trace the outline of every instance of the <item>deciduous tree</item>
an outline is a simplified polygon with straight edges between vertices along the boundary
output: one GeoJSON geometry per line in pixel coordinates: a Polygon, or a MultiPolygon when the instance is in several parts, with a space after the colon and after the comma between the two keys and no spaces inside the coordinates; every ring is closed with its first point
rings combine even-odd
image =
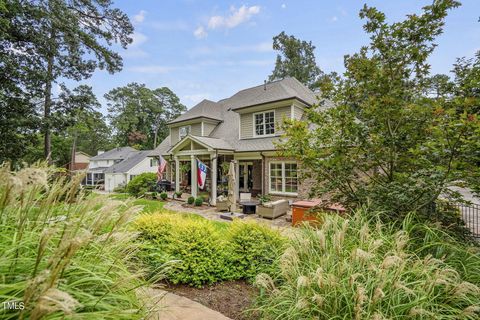
{"type": "Polygon", "coordinates": [[[136,145],[144,149],[153,148],[164,138],[168,135],[168,131],[167,122],[173,119],[186,110],[185,106],[181,104],[179,98],[169,89],[165,87],[159,88],[153,90],[148,88],[143,84],[131,83],[124,87],[115,88],[105,95],[108,105],[109,117],[115,133],[117,143],[121,145],[136,145]]]}
{"type": "MultiPolygon", "coordinates": [[[[352,206],[367,205],[397,217],[403,217],[406,212],[427,209],[440,195],[455,196],[447,187],[455,182],[465,178],[478,169],[470,156],[480,136],[478,114],[471,108],[459,109],[448,91],[432,95],[428,93],[432,83],[429,73],[428,58],[435,48],[435,38],[442,33],[445,18],[449,10],[458,6],[458,2],[451,0],[438,0],[423,9],[423,13],[410,15],[402,22],[388,23],[384,14],[375,8],[366,6],[360,12],[360,17],[367,20],[363,27],[370,36],[370,45],[361,48],[359,52],[345,57],[345,72],[342,76],[332,77],[329,86],[324,86],[321,100],[318,106],[306,112],[312,125],[298,121],[289,122],[286,128],[287,140],[282,144],[285,155],[300,158],[306,173],[304,177],[313,177],[316,181],[312,190],[314,196],[329,194],[336,200],[352,206]]],[[[438,76],[436,84],[446,84],[449,80],[438,76]]]]}

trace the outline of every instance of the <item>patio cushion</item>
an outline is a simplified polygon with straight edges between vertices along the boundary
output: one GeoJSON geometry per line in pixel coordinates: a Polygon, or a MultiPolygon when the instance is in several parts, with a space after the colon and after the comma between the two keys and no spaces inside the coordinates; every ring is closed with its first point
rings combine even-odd
{"type": "Polygon", "coordinates": [[[279,199],[281,200],[279,200],[267,202],[263,204],[264,207],[271,208],[277,205],[281,204],[286,201],[288,200],[279,199]]]}

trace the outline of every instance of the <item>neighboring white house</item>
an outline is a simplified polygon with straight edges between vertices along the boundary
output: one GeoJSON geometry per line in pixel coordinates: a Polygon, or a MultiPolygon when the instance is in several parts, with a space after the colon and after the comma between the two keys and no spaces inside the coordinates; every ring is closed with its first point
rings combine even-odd
{"type": "Polygon", "coordinates": [[[150,172],[154,173],[157,172],[158,163],[157,160],[149,157],[152,151],[153,150],[146,150],[142,151],[131,151],[124,160],[111,166],[104,171],[105,175],[105,191],[109,192],[113,192],[114,189],[120,186],[124,186],[136,176],[143,173],[150,172]]]}
{"type": "Polygon", "coordinates": [[[138,151],[130,147],[120,147],[104,152],[100,151],[96,156],[91,158],[89,164],[85,181],[85,185],[92,185],[103,184],[106,191],[111,192],[117,187],[128,183],[134,176],[147,172],[157,172],[157,160],[147,156],[153,151],[151,150],[138,151]]]}

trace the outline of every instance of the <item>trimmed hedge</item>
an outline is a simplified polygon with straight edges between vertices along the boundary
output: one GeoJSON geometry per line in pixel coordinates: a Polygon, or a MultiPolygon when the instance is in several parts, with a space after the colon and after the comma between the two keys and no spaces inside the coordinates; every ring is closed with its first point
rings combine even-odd
{"type": "Polygon", "coordinates": [[[180,283],[198,287],[220,281],[242,279],[253,280],[258,273],[272,274],[276,265],[276,261],[282,251],[285,241],[276,231],[253,222],[236,221],[231,224],[223,224],[219,228],[219,223],[201,218],[197,216],[162,213],[145,215],[136,220],[135,225],[140,234],[141,248],[141,259],[145,262],[153,277],[157,269],[166,264],[171,264],[166,274],[167,279],[173,283],[180,283]]]}

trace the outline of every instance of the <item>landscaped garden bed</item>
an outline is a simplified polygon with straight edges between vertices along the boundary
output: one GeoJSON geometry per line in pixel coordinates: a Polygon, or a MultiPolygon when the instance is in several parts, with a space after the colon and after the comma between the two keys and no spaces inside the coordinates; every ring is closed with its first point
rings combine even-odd
{"type": "Polygon", "coordinates": [[[177,294],[198,302],[210,308],[219,312],[232,319],[241,320],[249,320],[258,319],[254,313],[245,312],[252,308],[255,299],[259,292],[257,288],[248,282],[238,280],[236,281],[229,281],[217,283],[202,288],[198,288],[186,285],[176,285],[165,283],[167,291],[171,291],[177,294]]]}

